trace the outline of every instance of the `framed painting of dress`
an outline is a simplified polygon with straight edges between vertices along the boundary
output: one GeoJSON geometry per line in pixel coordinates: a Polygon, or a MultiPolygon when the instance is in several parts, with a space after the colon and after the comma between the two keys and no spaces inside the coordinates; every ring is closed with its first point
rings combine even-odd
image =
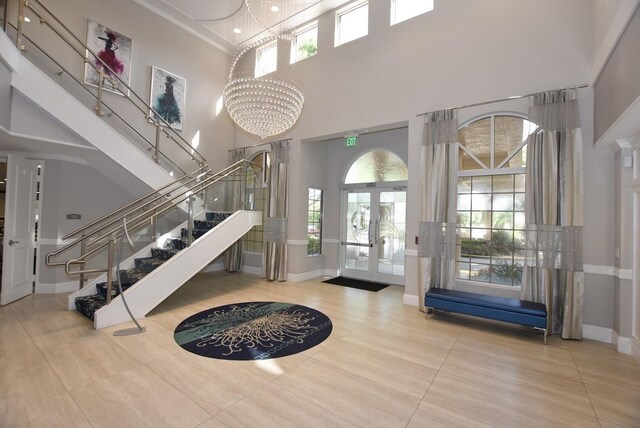
{"type": "Polygon", "coordinates": [[[86,55],[87,59],[85,63],[84,83],[98,87],[100,76],[100,70],[104,71],[105,78],[103,84],[103,89],[123,95],[129,95],[128,87],[130,83],[132,52],[132,39],[103,25],[89,19],[87,35],[87,45],[88,49],[86,55]]]}
{"type": "Polygon", "coordinates": [[[182,131],[184,126],[186,84],[186,80],[181,77],[157,67],[153,66],[152,69],[150,106],[153,110],[149,116],[154,119],[160,116],[167,123],[176,130],[182,131]]]}

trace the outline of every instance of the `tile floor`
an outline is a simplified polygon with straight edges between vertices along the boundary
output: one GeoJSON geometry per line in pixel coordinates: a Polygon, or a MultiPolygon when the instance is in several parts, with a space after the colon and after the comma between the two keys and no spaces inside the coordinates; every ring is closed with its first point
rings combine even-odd
{"type": "Polygon", "coordinates": [[[249,275],[218,272],[198,275],[141,321],[148,328],[146,334],[117,338],[111,334],[122,326],[97,331],[78,313],[65,311],[65,295],[34,295],[0,308],[0,427],[228,427],[539,427],[543,426],[610,427],[640,427],[640,365],[632,357],[615,352],[610,345],[589,341],[575,342],[552,338],[546,347],[537,333],[514,326],[437,314],[426,320],[416,309],[402,304],[402,287],[393,286],[376,293],[323,284],[320,279],[299,283],[270,283],[249,275]],[[208,359],[185,352],[173,340],[173,329],[182,319],[202,310],[236,301],[281,300],[313,307],[329,315],[335,326],[329,339],[311,350],[284,358],[259,362],[237,362],[208,359]]]}

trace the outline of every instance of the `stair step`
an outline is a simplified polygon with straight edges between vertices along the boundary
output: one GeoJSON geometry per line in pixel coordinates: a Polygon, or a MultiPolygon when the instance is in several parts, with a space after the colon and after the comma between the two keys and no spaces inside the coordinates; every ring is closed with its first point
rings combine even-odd
{"type": "Polygon", "coordinates": [[[230,212],[207,212],[206,214],[205,212],[206,220],[208,221],[212,221],[221,222],[225,220],[234,213],[230,212]]]}
{"type": "Polygon", "coordinates": [[[147,257],[149,258],[135,259],[136,269],[137,269],[148,274],[164,263],[166,260],[162,259],[158,259],[151,257],[147,257]]]}
{"type": "Polygon", "coordinates": [[[156,259],[167,260],[174,256],[176,253],[177,255],[178,250],[173,249],[157,248],[152,248],[151,251],[151,257],[156,259]]]}
{"type": "Polygon", "coordinates": [[[84,315],[86,317],[93,321],[95,311],[106,305],[106,300],[101,296],[97,294],[95,295],[77,297],[75,300],[75,304],[77,311],[84,315]]]}
{"type": "MultiPolygon", "coordinates": [[[[98,294],[102,299],[106,299],[107,293],[107,282],[103,282],[96,284],[98,294]]],[[[112,298],[120,294],[119,291],[117,282],[113,280],[112,284],[111,293],[112,298]]],[[[131,282],[122,282],[121,284],[123,291],[127,289],[131,286],[131,282]]]]}

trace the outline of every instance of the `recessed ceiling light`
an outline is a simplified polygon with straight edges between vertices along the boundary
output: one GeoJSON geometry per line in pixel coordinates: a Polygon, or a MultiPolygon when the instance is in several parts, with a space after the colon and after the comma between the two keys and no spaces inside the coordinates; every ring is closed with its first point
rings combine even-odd
{"type": "Polygon", "coordinates": [[[277,12],[279,11],[279,7],[276,5],[272,5],[270,9],[273,12],[277,12]]]}
{"type": "Polygon", "coordinates": [[[239,34],[241,33],[241,29],[239,28],[234,28],[233,31],[235,34],[239,34]]]}
{"type": "Polygon", "coordinates": [[[24,18],[24,22],[29,22],[31,21],[30,18],[25,16],[24,18]]]}

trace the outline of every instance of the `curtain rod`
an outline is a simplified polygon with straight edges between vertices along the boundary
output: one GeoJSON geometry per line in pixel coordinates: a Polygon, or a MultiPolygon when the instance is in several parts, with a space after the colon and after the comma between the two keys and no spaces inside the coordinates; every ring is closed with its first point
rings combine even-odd
{"type": "Polygon", "coordinates": [[[249,146],[233,148],[228,150],[230,152],[236,150],[246,149],[253,148],[265,145],[269,145],[272,143],[276,143],[281,142],[290,141],[293,139],[291,138],[286,138],[288,139],[284,139],[260,143],[249,146]]]}
{"type": "MultiPolygon", "coordinates": [[[[513,96],[505,98],[481,102],[443,109],[441,110],[451,110],[467,108],[500,102],[519,99],[526,98],[537,95],[542,92],[548,92],[546,91],[542,91],[523,95],[513,96]]],[[[577,89],[584,88],[590,86],[587,84],[580,84],[572,86],[558,89],[554,90],[564,90],[577,89]]],[[[428,114],[439,110],[433,110],[416,115],[416,117],[424,116],[428,114]]]]}

